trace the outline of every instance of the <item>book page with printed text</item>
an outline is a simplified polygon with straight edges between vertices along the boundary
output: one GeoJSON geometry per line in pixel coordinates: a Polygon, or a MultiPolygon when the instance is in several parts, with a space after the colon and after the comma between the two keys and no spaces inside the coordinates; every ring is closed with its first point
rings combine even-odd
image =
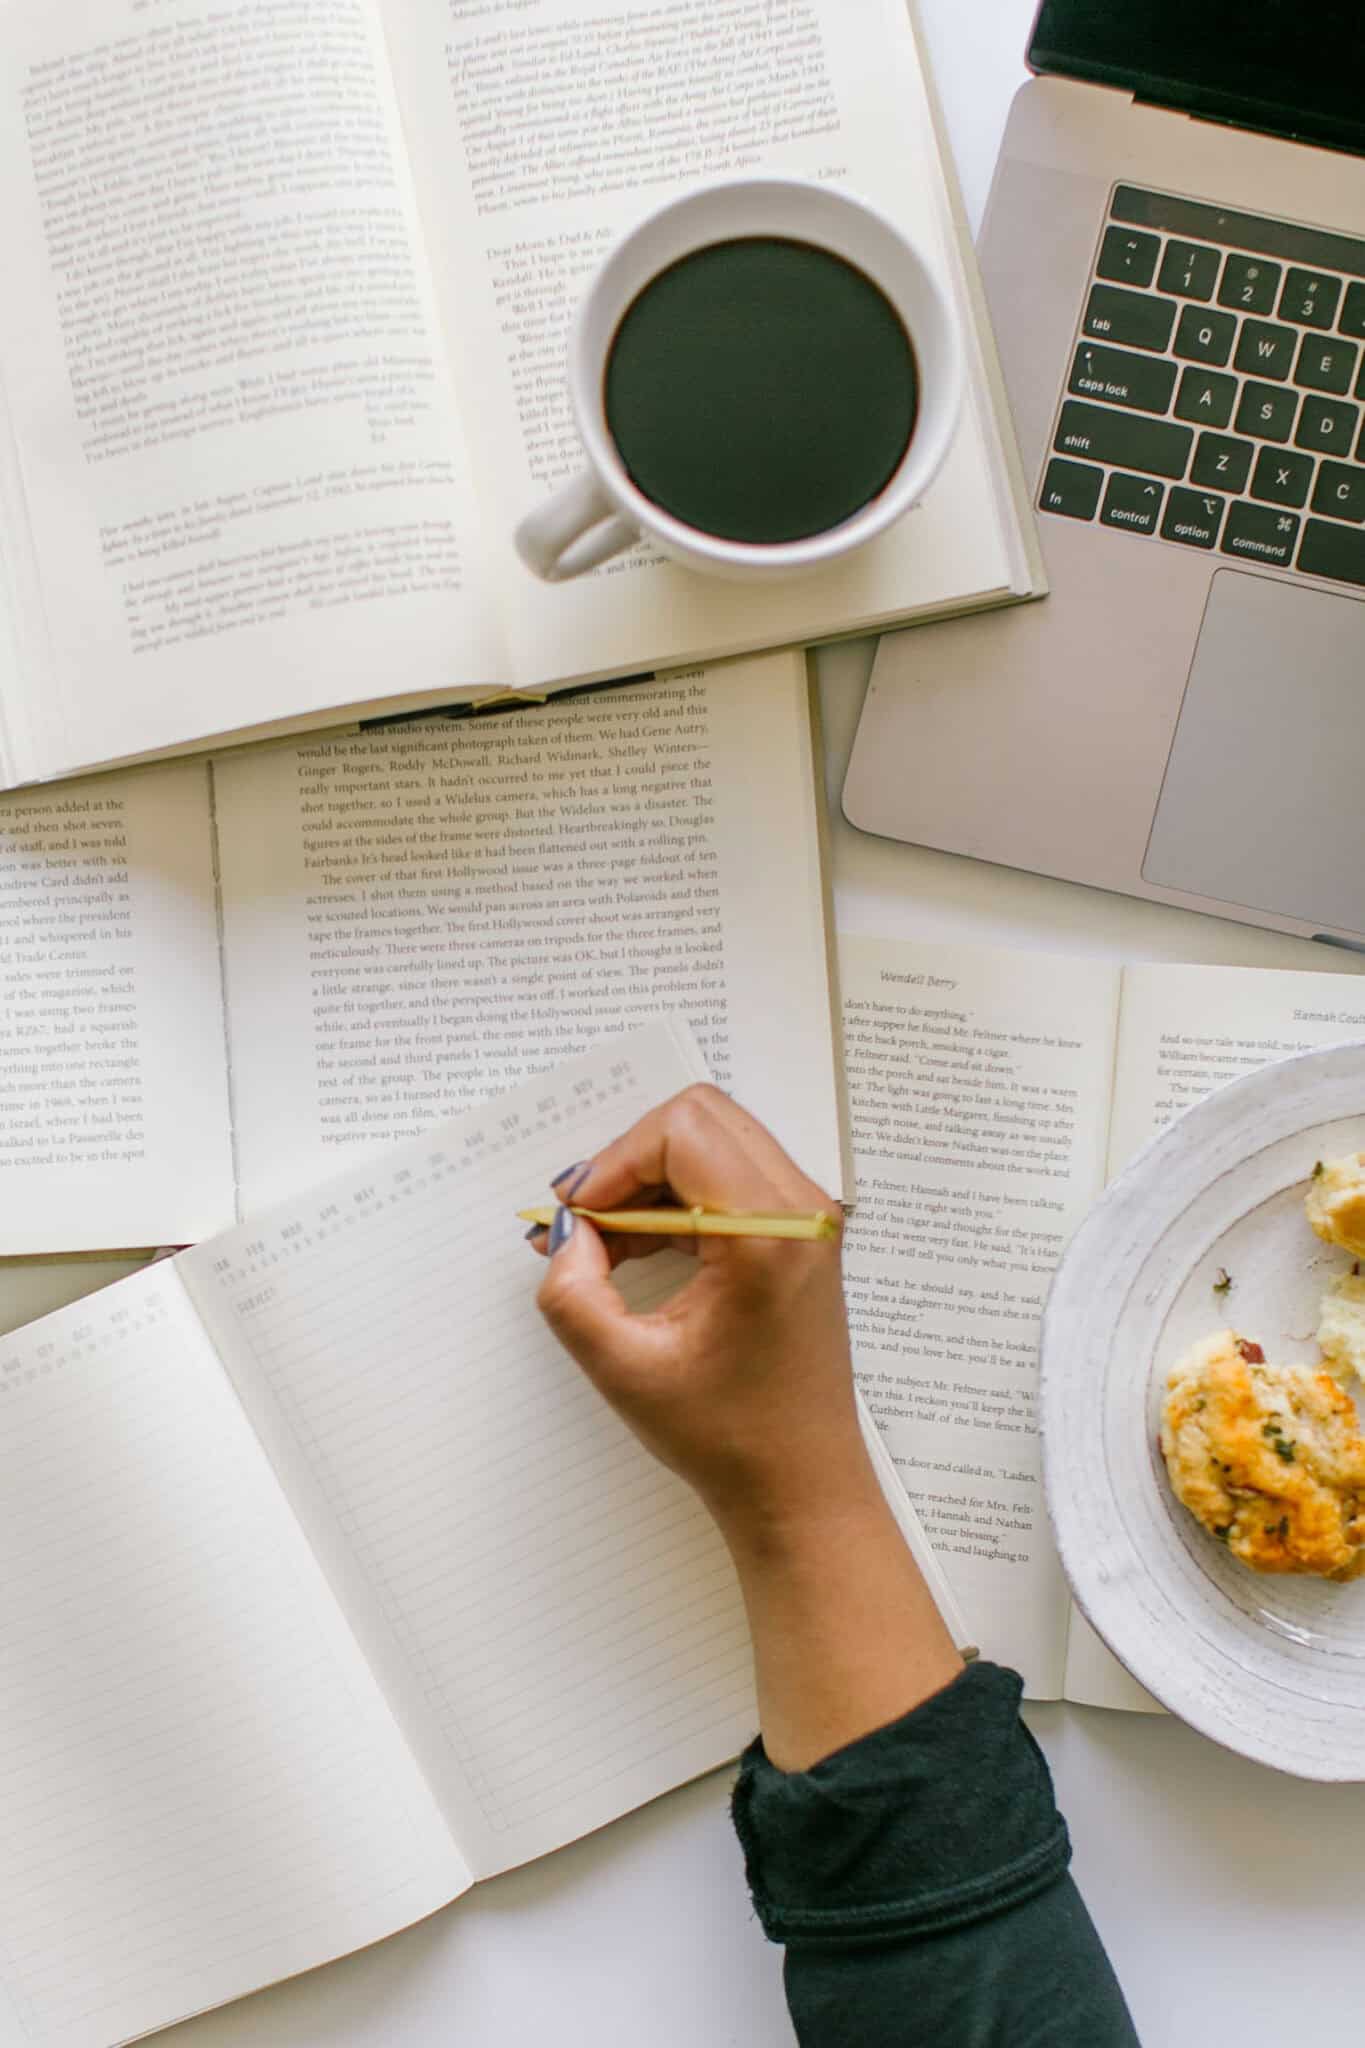
{"type": "Polygon", "coordinates": [[[760,1117],[835,1200],[843,1194],[839,1095],[809,694],[802,657],[788,653],[660,678],[531,710],[283,747],[215,764],[234,1095],[244,1214],[435,1122],[649,1017],[675,1011],[687,1018],[714,1080],[760,1117]]]}
{"type": "Polygon", "coordinates": [[[1012,519],[985,381],[975,367],[955,449],[922,504],[888,533],[829,569],[772,584],[734,582],[681,569],[647,545],[574,582],[549,587],[522,566],[511,543],[516,524],[584,465],[566,382],[567,331],[579,298],[607,249],[652,210],[695,186],[724,175],[770,172],[836,183],[886,213],[921,250],[964,320],[971,317],[953,246],[956,230],[913,33],[899,0],[696,0],[387,0],[384,15],[441,312],[489,531],[494,573],[518,685],[615,672],[869,628],[886,620],[1005,598],[1020,581],[1012,519]]]}
{"type": "Polygon", "coordinates": [[[6,194],[6,289],[0,297],[0,375],[13,443],[0,434],[0,491],[34,577],[20,686],[27,718],[13,720],[15,779],[34,779],[349,704],[440,689],[452,697],[502,680],[506,656],[490,607],[468,457],[455,413],[382,35],[372,0],[160,0],[153,14],[134,0],[17,0],[0,15],[0,187],[6,194]]]}
{"type": "Polygon", "coordinates": [[[236,1216],[209,785],[204,765],[188,762],[0,797],[0,1245],[7,1256],[181,1244],[225,1226],[236,1216]]]}
{"type": "Polygon", "coordinates": [[[1040,1484],[1035,1395],[1039,1325],[1046,1289],[1069,1236],[1101,1189],[1118,1003],[1118,970],[1105,963],[847,936],[840,943],[847,1068],[858,1199],[846,1236],[847,1295],[859,1383],[983,1653],[1021,1670],[1033,1697],[1060,1696],[1070,1602],[1052,1541],[1040,1484]]]}

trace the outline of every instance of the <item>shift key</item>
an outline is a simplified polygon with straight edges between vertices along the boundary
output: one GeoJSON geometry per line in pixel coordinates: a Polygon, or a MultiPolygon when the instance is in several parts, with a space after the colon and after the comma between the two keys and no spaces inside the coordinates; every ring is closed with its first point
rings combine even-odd
{"type": "Polygon", "coordinates": [[[1076,401],[1065,402],[1053,447],[1061,453],[1173,479],[1184,477],[1194,437],[1192,428],[1076,401]]]}

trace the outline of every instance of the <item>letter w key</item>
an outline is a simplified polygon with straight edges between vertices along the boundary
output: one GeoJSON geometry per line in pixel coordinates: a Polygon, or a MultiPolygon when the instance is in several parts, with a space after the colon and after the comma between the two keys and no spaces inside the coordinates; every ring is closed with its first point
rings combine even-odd
{"type": "Polygon", "coordinates": [[[1234,368],[1279,381],[1289,378],[1299,338],[1295,329],[1248,319],[1243,325],[1235,356],[1234,368]]]}

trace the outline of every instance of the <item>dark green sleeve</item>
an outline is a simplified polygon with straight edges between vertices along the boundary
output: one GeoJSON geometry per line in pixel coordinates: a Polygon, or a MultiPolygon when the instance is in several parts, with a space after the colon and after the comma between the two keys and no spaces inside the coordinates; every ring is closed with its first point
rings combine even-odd
{"type": "Polygon", "coordinates": [[[1015,1674],[988,1663],[974,1663],[954,1684],[906,1716],[801,1773],[779,1773],[756,1742],[743,1757],[733,1808],[755,1906],[767,1936],[785,1945],[788,2003],[802,2048],[1122,2048],[1136,2048],[1137,2038],[1113,1972],[1068,1870],[1070,1847],[1044,1758],[1018,1715],[1022,1684],[1015,1674]]]}

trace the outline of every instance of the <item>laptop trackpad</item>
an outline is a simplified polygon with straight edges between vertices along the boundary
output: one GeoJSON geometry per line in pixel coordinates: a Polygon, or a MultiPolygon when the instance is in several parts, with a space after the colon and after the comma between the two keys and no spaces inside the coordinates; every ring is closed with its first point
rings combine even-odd
{"type": "Polygon", "coordinates": [[[1143,866],[1148,883],[1356,933],[1365,932],[1365,856],[1361,813],[1365,798],[1365,603],[1244,573],[1220,571],[1213,582],[1143,866]]]}

